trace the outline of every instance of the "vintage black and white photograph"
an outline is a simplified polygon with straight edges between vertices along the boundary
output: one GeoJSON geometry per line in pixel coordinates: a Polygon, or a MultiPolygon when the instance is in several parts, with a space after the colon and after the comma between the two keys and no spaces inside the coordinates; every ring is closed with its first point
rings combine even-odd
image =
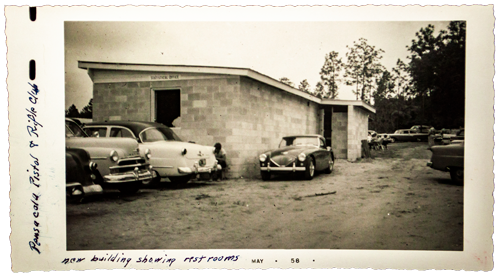
{"type": "Polygon", "coordinates": [[[65,83],[67,213],[67,250],[130,249],[371,249],[463,251],[464,214],[465,70],[467,21],[324,22],[95,22],[65,21],[65,83]]]}
{"type": "Polygon", "coordinates": [[[31,41],[43,45],[27,59],[14,59],[15,48],[9,46],[9,118],[23,124],[9,127],[11,149],[22,155],[22,160],[11,156],[11,186],[12,217],[12,227],[11,243],[17,243],[12,255],[18,270],[47,270],[38,258],[50,254],[50,270],[118,269],[263,268],[368,268],[492,270],[493,199],[493,22],[492,7],[334,7],[164,8],[130,7],[29,9],[38,19],[18,20],[21,8],[9,8],[6,34],[19,49],[35,47],[16,35],[13,24],[32,35],[31,41]],[[12,78],[23,71],[28,73],[18,82],[12,78]],[[12,97],[14,91],[26,92],[21,99],[12,97]],[[37,262],[37,266],[25,267],[26,262],[37,262]]]}

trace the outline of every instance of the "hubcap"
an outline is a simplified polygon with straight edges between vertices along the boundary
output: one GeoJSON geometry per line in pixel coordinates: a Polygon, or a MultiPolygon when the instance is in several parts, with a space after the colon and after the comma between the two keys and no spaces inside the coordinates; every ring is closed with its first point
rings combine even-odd
{"type": "Polygon", "coordinates": [[[330,171],[331,170],[333,170],[334,163],[333,160],[330,159],[329,164],[330,171]]]}
{"type": "Polygon", "coordinates": [[[310,162],[310,168],[309,166],[310,171],[310,175],[313,176],[315,171],[315,167],[313,162],[310,162]]]}

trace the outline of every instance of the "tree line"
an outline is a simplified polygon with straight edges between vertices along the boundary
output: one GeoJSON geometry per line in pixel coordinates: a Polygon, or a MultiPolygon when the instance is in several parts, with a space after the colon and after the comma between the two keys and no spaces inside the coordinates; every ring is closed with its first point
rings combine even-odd
{"type": "Polygon", "coordinates": [[[91,98],[88,104],[80,111],[77,108],[73,103],[65,112],[65,116],[67,117],[76,118],[87,118],[92,119],[93,105],[93,98],[91,98]]]}
{"type": "MultiPolygon", "coordinates": [[[[331,51],[325,55],[325,61],[319,73],[321,79],[312,90],[306,78],[302,80],[297,88],[302,91],[317,97],[333,99],[337,98],[340,85],[350,86],[357,100],[361,100],[375,107],[377,112],[370,124],[370,128],[379,132],[393,132],[397,129],[408,128],[414,125],[430,125],[436,128],[453,128],[464,127],[465,115],[465,46],[466,26],[465,21],[453,21],[443,30],[435,34],[435,28],[432,24],[422,28],[415,34],[416,38],[411,41],[411,45],[407,46],[409,64],[399,59],[394,67],[389,70],[380,63],[384,51],[369,44],[365,38],[361,38],[350,46],[346,46],[345,63],[337,51],[331,51]]],[[[279,81],[294,87],[294,83],[284,76],[279,81]]]]}

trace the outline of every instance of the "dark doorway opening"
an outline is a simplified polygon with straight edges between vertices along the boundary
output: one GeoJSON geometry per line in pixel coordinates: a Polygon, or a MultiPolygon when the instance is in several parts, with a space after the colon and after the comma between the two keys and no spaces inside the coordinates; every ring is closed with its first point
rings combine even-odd
{"type": "Polygon", "coordinates": [[[157,123],[161,123],[169,127],[175,127],[172,123],[176,118],[180,117],[181,113],[181,102],[180,89],[173,89],[171,90],[155,90],[155,110],[156,114],[155,118],[157,123]]]}
{"type": "Polygon", "coordinates": [[[332,107],[329,106],[325,106],[324,109],[324,136],[326,140],[326,145],[329,146],[333,146],[331,145],[332,141],[332,107]]]}

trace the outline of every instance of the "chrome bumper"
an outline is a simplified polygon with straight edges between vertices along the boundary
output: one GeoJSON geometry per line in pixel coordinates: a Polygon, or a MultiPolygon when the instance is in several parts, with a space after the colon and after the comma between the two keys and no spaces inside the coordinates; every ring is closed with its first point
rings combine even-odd
{"type": "Polygon", "coordinates": [[[192,167],[194,168],[186,167],[179,167],[178,169],[178,173],[181,174],[192,174],[207,173],[211,173],[216,171],[219,169],[220,165],[216,166],[218,167],[192,167]]]}
{"type": "Polygon", "coordinates": [[[136,170],[128,172],[123,173],[111,174],[104,176],[104,182],[107,183],[122,183],[140,181],[146,180],[154,178],[153,173],[149,170],[139,170],[135,171],[136,170]]]}
{"type": "Polygon", "coordinates": [[[293,172],[298,171],[306,171],[306,168],[304,167],[297,167],[294,162],[292,167],[283,167],[285,166],[276,167],[270,166],[270,163],[268,163],[267,166],[261,166],[261,171],[268,171],[266,172],[275,171],[289,171],[293,172]]]}

